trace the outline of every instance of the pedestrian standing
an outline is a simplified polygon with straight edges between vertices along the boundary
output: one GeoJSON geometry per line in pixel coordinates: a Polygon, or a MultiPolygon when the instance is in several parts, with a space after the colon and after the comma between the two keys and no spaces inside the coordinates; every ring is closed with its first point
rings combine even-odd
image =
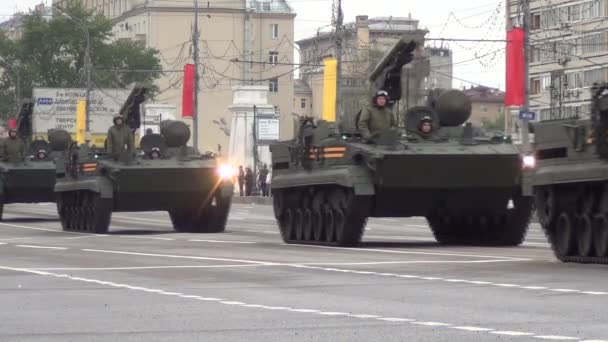
{"type": "Polygon", "coordinates": [[[239,190],[241,198],[244,194],[243,187],[244,187],[245,177],[245,173],[241,164],[239,167],[237,182],[238,181],[239,190]]]}
{"type": "Polygon", "coordinates": [[[246,196],[251,196],[255,179],[254,175],[251,169],[252,168],[247,167],[245,173],[245,192],[246,196]]]}
{"type": "Polygon", "coordinates": [[[266,164],[265,163],[259,173],[258,180],[262,194],[262,197],[267,197],[268,195],[267,184],[268,168],[266,164]]]}

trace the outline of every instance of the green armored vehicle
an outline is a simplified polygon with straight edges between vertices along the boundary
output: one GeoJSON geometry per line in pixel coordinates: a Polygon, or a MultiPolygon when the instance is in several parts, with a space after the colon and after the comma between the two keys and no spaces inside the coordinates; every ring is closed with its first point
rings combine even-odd
{"type": "Polygon", "coordinates": [[[534,194],[538,218],[557,258],[565,262],[598,263],[608,263],[608,83],[594,85],[592,91],[591,119],[567,119],[542,121],[534,125],[535,138],[534,147],[537,164],[535,169],[526,175],[524,190],[526,194],[534,194]]]}
{"type": "Polygon", "coordinates": [[[55,172],[56,168],[54,160],[63,156],[71,139],[68,132],[61,130],[56,130],[49,133],[49,142],[42,140],[31,141],[31,117],[33,106],[32,101],[24,101],[17,119],[17,129],[9,129],[9,136],[2,141],[0,152],[0,220],[2,216],[4,204],[19,203],[32,203],[55,202],[54,188],[55,182],[55,172]]]}
{"type": "MultiPolygon", "coordinates": [[[[518,148],[502,137],[478,137],[470,124],[463,125],[471,115],[471,101],[463,92],[452,90],[434,92],[429,98],[429,105],[408,109],[405,128],[386,130],[367,139],[357,132],[341,130],[324,121],[314,122],[310,119],[303,119],[295,140],[279,142],[271,146],[273,171],[272,186],[275,213],[284,242],[338,246],[355,246],[361,241],[368,217],[426,217],[438,243],[509,246],[519,245],[524,239],[531,213],[532,199],[521,194],[522,158],[518,148]]],[[[386,56],[369,77],[374,88],[385,90],[393,101],[401,98],[401,68],[413,59],[416,43],[401,40],[386,56]]]]}
{"type": "MultiPolygon", "coordinates": [[[[64,165],[58,166],[58,176],[55,188],[58,198],[58,210],[64,230],[95,233],[108,233],[112,212],[168,211],[175,230],[181,232],[215,233],[224,231],[231,204],[233,190],[232,177],[232,167],[222,165],[213,154],[201,154],[186,145],[190,137],[189,127],[181,121],[163,121],[161,125],[161,134],[147,134],[142,137],[139,150],[135,152],[129,148],[119,153],[96,151],[90,149],[84,144],[80,146],[72,145],[64,165]]],[[[135,89],[121,111],[133,131],[139,127],[139,104],[143,102],[142,89],[135,89]]],[[[119,138],[108,136],[108,148],[114,152],[119,138]]],[[[119,143],[133,146],[133,141],[123,141],[119,143]]],[[[117,125],[122,123],[115,119],[117,125]]]]}

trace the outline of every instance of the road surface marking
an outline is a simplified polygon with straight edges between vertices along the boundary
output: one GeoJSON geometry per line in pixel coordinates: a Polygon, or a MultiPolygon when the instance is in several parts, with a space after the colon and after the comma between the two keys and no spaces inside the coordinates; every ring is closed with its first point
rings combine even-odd
{"type": "Polygon", "coordinates": [[[485,281],[458,279],[438,277],[432,277],[417,275],[406,274],[386,273],[368,271],[364,271],[345,269],[331,268],[311,265],[312,264],[302,264],[284,264],[281,266],[287,266],[291,267],[334,272],[347,273],[388,277],[408,279],[414,279],[453,283],[459,283],[477,285],[482,285],[505,288],[542,290],[563,293],[595,295],[608,295],[608,292],[594,291],[583,291],[575,289],[555,289],[539,286],[524,286],[516,284],[496,283],[485,281]]]}
{"type": "Polygon", "coordinates": [[[238,241],[218,240],[209,240],[195,239],[191,239],[187,241],[196,242],[200,242],[219,243],[225,243],[244,244],[256,244],[256,242],[246,241],[238,241]]]}
{"type": "MultiPolygon", "coordinates": [[[[406,318],[388,317],[360,314],[358,315],[339,312],[294,308],[279,306],[268,306],[256,304],[210,297],[204,297],[150,288],[88,278],[71,276],[66,274],[54,273],[25,268],[18,268],[6,266],[0,266],[0,270],[34,274],[41,276],[84,282],[92,284],[104,285],[110,287],[142,292],[151,293],[171,297],[209,302],[215,302],[219,304],[235,307],[282,311],[288,312],[305,313],[333,316],[341,316],[349,318],[370,319],[395,323],[414,324],[424,326],[453,328],[453,325],[449,323],[426,321],[418,321],[406,318]]],[[[494,331],[490,329],[488,332],[493,334],[513,336],[552,336],[550,335],[539,335],[529,332],[505,331],[494,331]]],[[[461,327],[465,331],[480,332],[483,328],[461,327]]],[[[586,340],[596,342],[601,340],[586,340]]]]}
{"type": "Polygon", "coordinates": [[[563,336],[551,335],[543,335],[539,336],[534,336],[534,338],[542,339],[555,340],[578,340],[578,338],[574,337],[563,336]]]}
{"type": "Polygon", "coordinates": [[[526,336],[535,335],[532,333],[525,332],[511,331],[492,331],[489,333],[494,334],[500,335],[515,336],[526,336]]]}
{"type": "Polygon", "coordinates": [[[454,329],[477,332],[481,331],[482,332],[492,331],[495,329],[477,327],[463,326],[455,326],[457,327],[452,327],[450,328],[454,329]]]}
{"type": "Polygon", "coordinates": [[[264,265],[250,264],[228,264],[226,265],[194,265],[190,266],[186,265],[170,266],[148,266],[120,267],[114,267],[86,268],[31,268],[33,269],[43,271],[102,271],[125,270],[143,270],[166,269],[188,269],[211,268],[230,268],[251,267],[262,266],[264,265]]]}
{"type": "Polygon", "coordinates": [[[119,254],[124,255],[132,255],[145,256],[166,258],[179,259],[206,260],[222,261],[231,262],[235,262],[248,264],[267,265],[280,265],[280,263],[258,261],[252,260],[234,259],[224,258],[206,257],[198,256],[176,255],[165,254],[147,253],[134,252],[111,250],[89,249],[81,249],[81,251],[97,253],[119,254]]]}
{"type": "MultiPolygon", "coordinates": [[[[147,236],[139,236],[121,235],[115,235],[123,238],[127,238],[146,239],[160,240],[167,241],[173,241],[176,239],[170,238],[155,237],[147,236]]],[[[131,229],[130,227],[129,229],[131,229]]]]}
{"type": "Polygon", "coordinates": [[[67,250],[67,248],[65,247],[60,247],[44,246],[26,245],[14,245],[17,247],[27,248],[42,249],[61,250],[67,250]]]}

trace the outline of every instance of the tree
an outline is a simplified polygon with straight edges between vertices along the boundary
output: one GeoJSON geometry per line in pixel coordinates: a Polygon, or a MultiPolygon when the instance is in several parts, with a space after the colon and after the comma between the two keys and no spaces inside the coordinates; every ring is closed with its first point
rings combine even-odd
{"type": "MultiPolygon", "coordinates": [[[[84,30],[73,20],[55,10],[53,15],[49,17],[39,12],[33,12],[23,17],[23,35],[19,41],[11,41],[0,31],[0,54],[2,73],[0,80],[0,117],[4,119],[14,115],[17,72],[20,77],[21,98],[30,98],[34,87],[69,88],[84,88],[86,84],[86,40],[84,30]]],[[[91,75],[93,88],[124,88],[134,83],[152,86],[155,80],[161,76],[162,72],[157,50],[145,47],[143,43],[131,40],[113,40],[111,20],[92,10],[88,10],[78,1],[71,0],[62,10],[83,23],[90,33],[90,52],[93,69],[91,75]]]]}

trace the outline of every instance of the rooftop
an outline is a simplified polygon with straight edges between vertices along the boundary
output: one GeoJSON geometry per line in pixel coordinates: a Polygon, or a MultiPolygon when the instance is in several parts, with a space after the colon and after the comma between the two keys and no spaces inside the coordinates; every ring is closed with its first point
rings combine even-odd
{"type": "Polygon", "coordinates": [[[504,100],[505,93],[499,89],[483,86],[472,86],[467,89],[463,89],[463,91],[466,95],[470,97],[473,102],[503,102],[504,100]]]}

